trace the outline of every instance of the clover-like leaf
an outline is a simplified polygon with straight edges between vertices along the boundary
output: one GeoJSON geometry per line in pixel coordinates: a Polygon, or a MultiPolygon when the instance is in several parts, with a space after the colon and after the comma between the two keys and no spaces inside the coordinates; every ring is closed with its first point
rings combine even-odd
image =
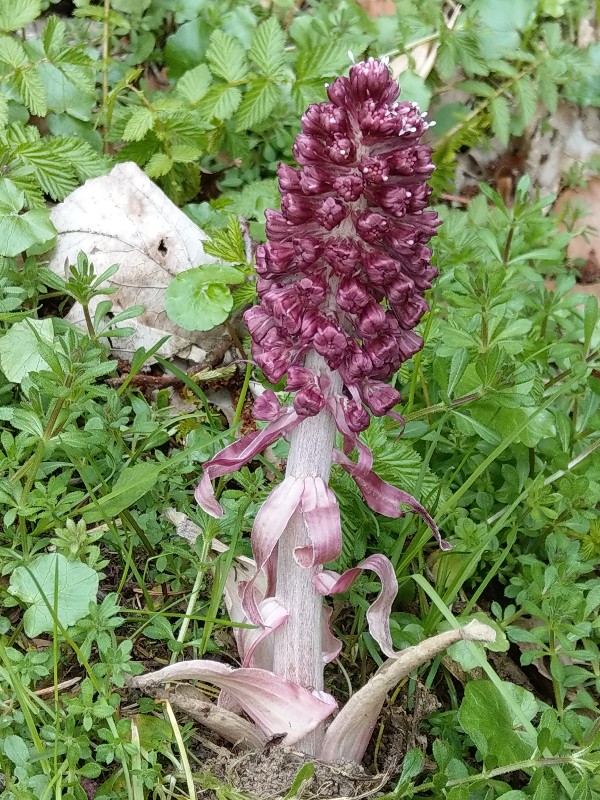
{"type": "Polygon", "coordinates": [[[173,279],[166,290],[166,310],[169,317],[178,325],[188,330],[207,331],[226,320],[233,306],[233,298],[228,286],[232,284],[241,284],[244,280],[243,272],[233,267],[224,265],[204,265],[182,272],[173,279]]]}
{"type": "Polygon", "coordinates": [[[67,627],[76,623],[88,613],[89,602],[96,599],[99,581],[97,573],[85,564],[68,561],[61,553],[50,553],[38,557],[29,565],[16,567],[10,578],[9,592],[28,605],[23,618],[25,634],[32,639],[43,632],[52,632],[54,628],[54,614],[62,626],[67,627]]]}

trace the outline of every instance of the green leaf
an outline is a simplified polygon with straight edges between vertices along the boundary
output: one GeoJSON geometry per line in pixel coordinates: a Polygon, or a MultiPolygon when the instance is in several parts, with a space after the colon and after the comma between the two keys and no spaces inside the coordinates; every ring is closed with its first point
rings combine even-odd
{"type": "Polygon", "coordinates": [[[547,64],[542,64],[539,68],[536,76],[538,84],[538,91],[540,99],[546,106],[550,112],[556,111],[559,95],[558,88],[554,74],[547,64]]]}
{"type": "Polygon", "coordinates": [[[209,121],[214,118],[223,121],[231,118],[240,104],[242,97],[241,91],[236,87],[231,87],[226,84],[219,84],[212,87],[205,96],[203,101],[202,114],[205,119],[209,121]]]}
{"type": "Polygon", "coordinates": [[[469,361],[468,352],[465,348],[458,348],[452,357],[450,367],[448,374],[448,383],[447,392],[449,397],[453,397],[452,396],[456,387],[464,373],[469,361]]]}
{"type": "Polygon", "coordinates": [[[102,174],[107,170],[108,162],[105,158],[94,151],[87,142],[73,138],[59,137],[47,137],[31,141],[25,141],[17,146],[14,152],[15,158],[34,175],[42,190],[56,200],[61,200],[78,186],[79,181],[102,174]]]}
{"type": "Polygon", "coordinates": [[[42,37],[42,42],[45,53],[50,58],[59,57],[64,48],[64,44],[66,31],[66,25],[64,20],[56,16],[51,16],[47,21],[42,37]]]}
{"type": "Polygon", "coordinates": [[[8,735],[2,740],[4,754],[15,766],[26,766],[29,762],[30,758],[29,754],[29,750],[24,740],[20,737],[16,735],[8,735]]]}
{"type": "MultiPolygon", "coordinates": [[[[85,80],[74,80],[70,74],[65,74],[69,69],[64,65],[56,66],[50,63],[41,63],[38,67],[38,72],[45,91],[47,108],[58,114],[67,113],[80,120],[88,122],[91,118],[91,113],[95,104],[94,87],[90,88],[85,80]]],[[[81,78],[83,74],[87,73],[91,75],[92,71],[88,68],[76,67],[76,77],[81,78]]]]}
{"type": "Polygon", "coordinates": [[[469,794],[470,794],[468,786],[456,786],[451,788],[447,794],[446,800],[470,800],[469,794]]]}
{"type": "Polygon", "coordinates": [[[439,482],[428,468],[426,469],[421,482],[422,464],[422,458],[411,443],[387,435],[383,422],[380,418],[373,418],[370,426],[359,436],[373,453],[373,471],[384,480],[393,485],[401,487],[417,497],[426,495],[431,491],[439,489],[439,482]]]}
{"type": "Polygon", "coordinates": [[[482,81],[472,80],[466,80],[457,84],[456,88],[474,95],[484,97],[492,97],[495,93],[494,87],[489,84],[482,81]]]}
{"type": "Polygon", "coordinates": [[[201,64],[188,71],[179,79],[175,89],[176,93],[182,96],[192,106],[196,106],[206,94],[209,89],[212,82],[212,75],[206,64],[201,64]]]}
{"type": "Polygon", "coordinates": [[[0,36],[0,63],[5,63],[14,70],[27,65],[28,61],[27,56],[23,47],[20,42],[10,37],[0,36]]]}
{"type": "Polygon", "coordinates": [[[239,222],[234,215],[230,215],[225,228],[214,232],[211,237],[211,241],[204,243],[204,251],[215,258],[237,264],[245,262],[246,258],[245,247],[241,227],[239,222]]]}
{"type": "Polygon", "coordinates": [[[295,777],[289,790],[282,800],[292,800],[304,793],[301,791],[305,783],[312,781],[315,771],[314,763],[305,763],[299,770],[295,777]]]}
{"type": "Polygon", "coordinates": [[[291,92],[296,112],[300,115],[305,111],[308,105],[315,102],[319,102],[324,101],[325,91],[322,79],[313,79],[300,82],[297,81],[293,84],[291,92]]]}
{"type": "Polygon", "coordinates": [[[498,96],[491,101],[490,105],[490,109],[492,121],[492,128],[494,133],[503,144],[507,144],[510,136],[510,110],[507,100],[502,96],[498,96]]]}
{"type": "Polygon", "coordinates": [[[519,108],[521,115],[521,119],[522,125],[526,125],[533,117],[536,111],[537,105],[537,92],[534,84],[530,77],[525,75],[515,82],[513,89],[519,108]]]}
{"type": "Polygon", "coordinates": [[[45,116],[47,112],[46,92],[39,73],[36,67],[32,67],[18,71],[15,75],[15,83],[21,99],[25,106],[34,114],[38,116],[45,116]]]}
{"type": "Polygon", "coordinates": [[[168,315],[174,322],[187,330],[210,330],[227,319],[232,308],[233,300],[228,285],[242,283],[244,279],[243,273],[233,267],[221,265],[204,265],[183,272],[176,276],[169,284],[166,291],[166,302],[165,307],[168,315]]]}
{"type": "Polygon", "coordinates": [[[19,255],[34,245],[49,243],[54,239],[56,232],[49,218],[49,209],[36,209],[21,213],[25,202],[24,193],[17,188],[13,182],[7,179],[0,179],[0,255],[12,257],[19,255]]]}
{"type": "Polygon", "coordinates": [[[565,94],[567,99],[580,105],[600,106],[600,43],[594,43],[587,48],[586,57],[588,61],[588,66],[585,71],[581,71],[575,79],[567,83],[564,88],[565,94]]]}
{"type": "Polygon", "coordinates": [[[334,41],[328,44],[318,45],[308,49],[300,49],[296,63],[296,74],[299,81],[312,80],[317,80],[322,82],[323,78],[338,75],[349,63],[348,49],[344,43],[334,41]]]}
{"type": "Polygon", "coordinates": [[[564,15],[566,11],[565,7],[569,4],[570,0],[542,0],[542,14],[558,18],[564,15]]]}
{"type": "Polygon", "coordinates": [[[133,109],[123,132],[123,139],[126,141],[139,141],[154,127],[154,116],[151,110],[145,106],[141,106],[133,109]]]}
{"type": "Polygon", "coordinates": [[[173,730],[172,725],[163,719],[154,715],[137,713],[134,718],[138,733],[140,745],[146,751],[160,750],[165,744],[171,742],[173,738],[173,730]]]}
{"type": "Polygon", "coordinates": [[[275,17],[274,15],[259,25],[253,38],[248,58],[264,76],[275,79],[281,76],[285,58],[284,50],[286,38],[275,17]]]}
{"type": "Polygon", "coordinates": [[[9,111],[8,102],[6,96],[0,93],[0,130],[6,127],[9,117],[9,111]]]}
{"type": "MultiPolygon", "coordinates": [[[[448,648],[447,653],[449,657],[458,663],[465,672],[469,673],[480,666],[480,657],[477,652],[483,646],[462,640],[448,648]]],[[[473,619],[475,619],[493,628],[496,633],[496,640],[490,643],[486,643],[486,648],[494,652],[506,652],[509,648],[509,642],[501,626],[484,613],[480,612],[460,621],[465,624],[473,619]]]]}
{"type": "Polygon", "coordinates": [[[163,152],[158,152],[153,154],[145,166],[144,170],[149,177],[155,179],[167,175],[173,167],[173,160],[170,156],[163,152]]]}
{"type": "Polygon", "coordinates": [[[475,5],[479,18],[479,22],[477,34],[481,51],[488,58],[499,58],[509,54],[518,49],[521,37],[520,33],[525,30],[535,19],[537,0],[503,0],[502,4],[494,0],[477,0],[475,5]]]}
{"type": "Polygon", "coordinates": [[[16,429],[30,434],[40,439],[43,437],[43,427],[40,420],[32,410],[11,406],[0,406],[0,419],[9,422],[16,429]]]}
{"type": "Polygon", "coordinates": [[[53,612],[63,627],[69,627],[87,615],[89,602],[95,602],[99,583],[98,573],[85,564],[75,561],[68,561],[61,553],[49,553],[36,558],[28,567],[20,566],[13,571],[10,579],[9,592],[28,605],[23,618],[25,634],[32,639],[43,632],[52,632],[54,628],[53,612]]]}
{"type": "Polygon", "coordinates": [[[106,518],[111,519],[135,503],[154,487],[160,473],[169,466],[169,462],[153,463],[145,462],[124,468],[114,485],[110,493],[98,499],[97,504],[86,507],[83,512],[83,517],[86,522],[95,522],[106,518]]]}
{"type": "Polygon", "coordinates": [[[408,69],[401,74],[401,83],[402,93],[401,97],[403,101],[410,100],[416,102],[419,106],[421,110],[425,111],[429,108],[432,92],[423,78],[412,71],[408,69]]]}
{"type": "MultiPolygon", "coordinates": [[[[495,685],[485,680],[476,680],[467,684],[458,715],[459,723],[477,747],[485,762],[489,755],[493,757],[496,767],[525,760],[531,757],[536,745],[534,737],[520,729],[520,722],[514,718],[509,705],[495,685]]],[[[531,694],[520,687],[503,682],[504,689],[518,695],[516,699],[522,701],[523,710],[531,720],[537,710],[537,703],[531,694]]]]}
{"type": "Polygon", "coordinates": [[[593,335],[597,325],[599,314],[598,301],[596,297],[592,295],[587,297],[584,306],[584,350],[588,349],[593,335]]]}
{"type": "Polygon", "coordinates": [[[402,764],[402,770],[399,781],[401,783],[411,781],[421,773],[423,769],[425,759],[423,751],[417,748],[414,748],[407,751],[402,764]]]}
{"type": "Polygon", "coordinates": [[[267,119],[277,104],[280,97],[280,93],[277,86],[265,80],[260,79],[251,83],[238,109],[236,117],[237,125],[236,130],[241,131],[252,128],[267,119]]]}
{"type": "Polygon", "coordinates": [[[204,60],[209,43],[210,29],[204,17],[198,17],[180,26],[176,32],[168,37],[165,48],[165,61],[168,68],[170,77],[176,79],[192,68],[198,65],[204,60]]]}
{"type": "Polygon", "coordinates": [[[217,29],[211,34],[210,43],[206,56],[211,68],[212,72],[231,84],[241,82],[246,78],[248,71],[245,50],[235,38],[217,29]]]}
{"type": "Polygon", "coordinates": [[[41,15],[41,0],[0,0],[0,31],[9,32],[16,31],[24,27],[41,15]]]}
{"type": "Polygon", "coordinates": [[[65,113],[58,114],[50,113],[46,119],[50,133],[54,136],[62,138],[76,137],[88,143],[96,153],[101,154],[102,150],[103,141],[102,137],[92,124],[73,117],[65,113]]]}
{"type": "Polygon", "coordinates": [[[13,324],[6,334],[0,340],[0,366],[7,379],[14,383],[20,383],[25,376],[35,371],[44,370],[48,368],[47,362],[41,357],[38,337],[45,343],[52,345],[54,340],[54,331],[52,319],[48,318],[43,320],[25,320],[13,324]]]}

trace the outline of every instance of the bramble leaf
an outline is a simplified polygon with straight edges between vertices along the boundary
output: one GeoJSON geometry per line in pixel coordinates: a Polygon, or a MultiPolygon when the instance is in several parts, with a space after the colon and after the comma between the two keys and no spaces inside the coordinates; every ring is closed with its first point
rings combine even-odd
{"type": "Polygon", "coordinates": [[[245,50],[236,39],[217,28],[212,34],[209,47],[206,56],[211,68],[212,72],[231,84],[242,82],[248,73],[248,69],[245,50]]]}
{"type": "Polygon", "coordinates": [[[237,87],[232,87],[225,84],[219,84],[214,86],[208,91],[203,100],[203,117],[209,121],[213,118],[223,121],[227,120],[232,117],[242,100],[242,95],[240,91],[237,87]]]}
{"type": "Polygon", "coordinates": [[[17,31],[35,20],[41,13],[41,0],[0,0],[0,30],[7,32],[17,31]]]}
{"type": "Polygon", "coordinates": [[[274,17],[271,17],[259,25],[253,38],[251,47],[247,57],[265,77],[275,79],[281,76],[285,58],[284,48],[285,44],[285,35],[274,17]]]}
{"type": "Polygon", "coordinates": [[[145,106],[141,106],[133,109],[123,133],[123,139],[126,141],[139,141],[143,139],[147,132],[153,128],[154,124],[154,116],[151,110],[145,106]]]}
{"type": "Polygon", "coordinates": [[[244,262],[246,259],[245,247],[240,224],[234,215],[230,215],[226,227],[213,233],[210,241],[204,244],[204,251],[218,259],[237,264],[244,262]]]}
{"type": "Polygon", "coordinates": [[[237,131],[240,131],[251,128],[257,125],[268,117],[276,106],[280,96],[279,88],[274,84],[264,79],[260,79],[251,83],[238,109],[236,117],[237,123],[237,131]]]}
{"type": "Polygon", "coordinates": [[[210,71],[206,64],[201,64],[189,70],[178,80],[175,92],[180,95],[194,107],[206,94],[209,89],[212,82],[212,76],[210,71]]]}

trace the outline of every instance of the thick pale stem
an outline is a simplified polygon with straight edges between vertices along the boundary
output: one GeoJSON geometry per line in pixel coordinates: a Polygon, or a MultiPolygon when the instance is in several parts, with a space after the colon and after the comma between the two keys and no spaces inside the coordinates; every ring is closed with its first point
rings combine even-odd
{"type": "MultiPolygon", "coordinates": [[[[295,513],[279,541],[278,551],[276,596],[289,612],[289,620],[272,634],[274,651],[273,672],[308,689],[323,690],[322,625],[322,599],[311,583],[318,568],[302,569],[293,558],[294,549],[309,544],[301,513],[295,513]]],[[[331,413],[325,409],[315,416],[308,418],[292,432],[286,474],[296,477],[321,477],[326,484],[329,478],[336,427],[331,413]]],[[[305,365],[316,374],[327,375],[330,381],[328,392],[332,394],[341,393],[341,380],[338,373],[330,370],[323,358],[313,351],[307,357],[305,365]]],[[[297,745],[309,755],[317,755],[324,733],[324,725],[322,724],[297,745]]]]}

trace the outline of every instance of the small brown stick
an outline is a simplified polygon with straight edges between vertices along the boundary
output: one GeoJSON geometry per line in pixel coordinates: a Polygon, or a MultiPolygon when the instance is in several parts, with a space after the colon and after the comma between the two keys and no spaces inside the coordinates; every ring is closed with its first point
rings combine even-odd
{"type": "Polygon", "coordinates": [[[454,202],[459,203],[464,205],[468,205],[470,203],[470,199],[465,197],[460,196],[446,193],[441,193],[441,199],[450,202],[454,202]]]}
{"type": "Polygon", "coordinates": [[[39,697],[47,696],[52,694],[56,691],[63,691],[72,687],[78,684],[82,679],[81,677],[75,677],[59,683],[56,687],[52,686],[46,687],[35,691],[34,694],[39,697]]]}

